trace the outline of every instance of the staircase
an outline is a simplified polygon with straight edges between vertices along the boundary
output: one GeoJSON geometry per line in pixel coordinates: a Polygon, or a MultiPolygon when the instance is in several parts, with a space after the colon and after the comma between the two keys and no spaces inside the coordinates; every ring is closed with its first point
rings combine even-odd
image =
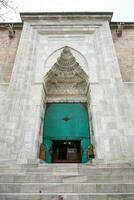
{"type": "Polygon", "coordinates": [[[21,165],[13,165],[15,166],[1,165],[0,168],[0,200],[134,200],[134,168],[129,164],[124,164],[108,165],[104,164],[91,166],[88,164],[43,164],[35,165],[37,164],[21,165]]]}

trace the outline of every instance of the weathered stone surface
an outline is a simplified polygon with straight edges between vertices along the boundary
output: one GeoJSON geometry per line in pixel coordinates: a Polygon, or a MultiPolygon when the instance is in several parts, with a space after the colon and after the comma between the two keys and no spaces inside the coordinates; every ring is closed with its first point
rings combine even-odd
{"type": "Polygon", "coordinates": [[[76,164],[44,164],[31,168],[30,165],[20,165],[8,166],[4,167],[9,171],[7,173],[3,173],[3,166],[0,166],[0,199],[7,200],[14,200],[25,199],[29,200],[32,199],[34,200],[45,199],[49,200],[54,199],[60,200],[61,199],[69,199],[73,200],[75,199],[82,200],[80,199],[95,200],[133,200],[134,196],[134,183],[132,177],[130,179],[128,175],[133,176],[133,168],[124,168],[123,164],[120,165],[120,167],[116,167],[116,162],[111,169],[103,163],[105,167],[102,168],[96,165],[90,165],[90,162],[88,165],[76,164]],[[54,175],[53,169],[58,169],[58,174],[54,175]],[[66,174],[67,170],[71,170],[72,176],[66,174]],[[106,177],[106,171],[111,173],[106,177]],[[76,175],[75,171],[79,171],[80,172],[76,175]],[[90,175],[87,175],[87,170],[89,171],[90,175]],[[52,169],[49,172],[48,168],[52,169]],[[47,172],[47,175],[42,171],[47,172]],[[84,173],[86,175],[80,175],[84,173]],[[64,175],[62,174],[64,170],[64,175]],[[99,174],[101,170],[101,175],[99,174]]]}
{"type": "Polygon", "coordinates": [[[124,26],[123,30],[122,31],[122,36],[120,37],[118,37],[116,33],[116,29],[114,28],[111,29],[114,43],[117,55],[120,68],[122,76],[123,81],[126,82],[134,82],[134,27],[132,27],[128,28],[124,26]]]}
{"type": "Polygon", "coordinates": [[[7,28],[0,28],[0,83],[8,83],[10,80],[11,75],[13,67],[16,54],[18,46],[19,41],[20,39],[21,29],[17,29],[15,30],[15,34],[13,38],[9,38],[9,33],[7,28]]]}

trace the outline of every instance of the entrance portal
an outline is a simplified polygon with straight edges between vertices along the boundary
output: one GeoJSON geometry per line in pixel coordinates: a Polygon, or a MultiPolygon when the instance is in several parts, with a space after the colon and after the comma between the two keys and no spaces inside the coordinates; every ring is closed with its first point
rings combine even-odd
{"type": "MultiPolygon", "coordinates": [[[[83,69],[76,60],[71,51],[73,51],[76,56],[78,52],[73,49],[66,46],[59,50],[60,55],[57,60],[44,78],[44,83],[43,85],[45,97],[45,102],[52,102],[46,104],[46,107],[44,119],[43,142],[45,149],[46,162],[50,163],[55,162],[80,162],[84,163],[88,161],[88,147],[90,144],[90,133],[88,112],[86,103],[81,103],[88,101],[87,95],[89,95],[89,80],[87,75],[83,69]],[[80,150],[82,155],[80,157],[80,150]]],[[[58,56],[57,53],[53,58],[51,62],[58,56]]],[[[86,61],[84,58],[84,63],[82,62],[85,66],[86,61]]],[[[81,54],[78,54],[79,58],[81,58],[81,54]]],[[[82,58],[83,61],[83,55],[82,58]]]]}
{"type": "Polygon", "coordinates": [[[55,140],[54,142],[53,140],[52,149],[52,162],[55,163],[80,163],[81,161],[81,152],[80,141],[70,140],[71,141],[61,140],[55,140]]]}

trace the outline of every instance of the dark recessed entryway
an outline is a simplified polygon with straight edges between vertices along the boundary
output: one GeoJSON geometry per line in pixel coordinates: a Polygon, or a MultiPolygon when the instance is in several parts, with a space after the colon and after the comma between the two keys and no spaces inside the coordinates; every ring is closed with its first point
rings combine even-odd
{"type": "Polygon", "coordinates": [[[80,141],[76,140],[53,140],[52,149],[52,162],[55,163],[80,163],[81,161],[81,152],[80,141]]]}

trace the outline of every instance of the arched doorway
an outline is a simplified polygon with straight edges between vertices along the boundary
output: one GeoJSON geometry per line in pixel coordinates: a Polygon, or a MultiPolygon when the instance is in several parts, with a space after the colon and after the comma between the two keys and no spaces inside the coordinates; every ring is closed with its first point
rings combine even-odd
{"type": "Polygon", "coordinates": [[[87,101],[89,104],[89,81],[88,76],[76,60],[72,53],[73,49],[67,46],[62,48],[56,63],[52,67],[47,74],[44,79],[44,88],[46,104],[46,108],[44,118],[43,139],[43,143],[45,147],[46,153],[46,160],[48,163],[57,162],[87,162],[87,151],[90,144],[90,133],[89,118],[88,114],[87,101]]]}

